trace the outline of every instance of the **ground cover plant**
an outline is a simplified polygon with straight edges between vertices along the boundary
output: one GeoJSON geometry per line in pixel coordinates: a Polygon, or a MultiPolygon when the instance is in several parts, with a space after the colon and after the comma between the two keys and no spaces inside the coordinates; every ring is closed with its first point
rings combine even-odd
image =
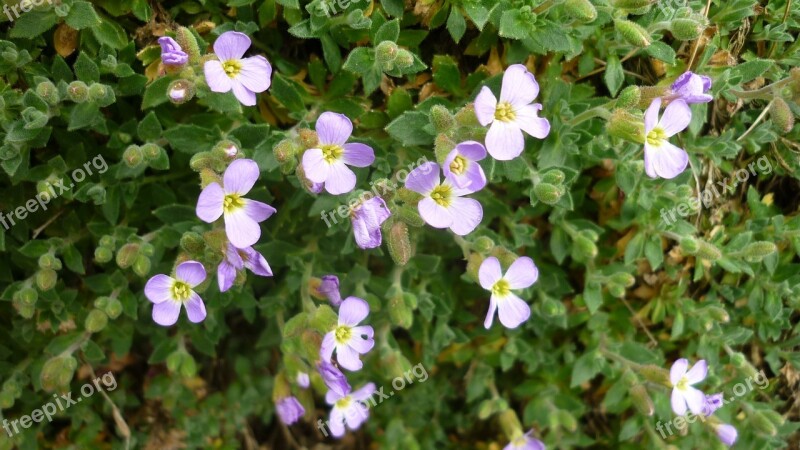
{"type": "Polygon", "coordinates": [[[0,404],[0,448],[287,449],[779,449],[800,447],[800,291],[799,142],[800,84],[800,1],[777,0],[3,0],[0,30],[0,404]]]}

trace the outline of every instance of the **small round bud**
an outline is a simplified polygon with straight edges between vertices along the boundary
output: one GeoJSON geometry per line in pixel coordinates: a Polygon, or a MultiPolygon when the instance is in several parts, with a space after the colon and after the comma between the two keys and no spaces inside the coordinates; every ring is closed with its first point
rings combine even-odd
{"type": "Polygon", "coordinates": [[[57,356],[50,359],[44,364],[40,373],[40,384],[45,391],[53,391],[59,388],[67,387],[71,381],[78,364],[76,359],[71,356],[57,356]]]}
{"type": "Polygon", "coordinates": [[[51,253],[46,253],[41,255],[38,259],[38,266],[43,269],[55,269],[56,262],[55,262],[57,258],[51,253]]]}
{"type": "Polygon", "coordinates": [[[534,193],[538,200],[546,204],[551,205],[558,203],[558,202],[564,194],[564,190],[562,187],[547,183],[540,183],[534,186],[534,193]]]}
{"type": "Polygon", "coordinates": [[[731,363],[736,367],[741,369],[742,368],[746,367],[748,365],[747,360],[744,354],[740,353],[734,353],[731,357],[731,363]]]}
{"type": "Polygon", "coordinates": [[[132,169],[139,167],[144,161],[144,155],[141,149],[138,145],[131,145],[127,147],[123,154],[123,160],[126,166],[132,169]]]}
{"type": "Polygon", "coordinates": [[[205,151],[194,154],[190,160],[189,166],[192,170],[196,171],[200,171],[204,169],[214,169],[221,168],[218,159],[213,156],[211,152],[205,151]]]}
{"type": "Polygon", "coordinates": [[[38,289],[43,292],[47,291],[53,288],[57,282],[58,278],[57,274],[54,270],[50,269],[40,269],[36,274],[35,279],[38,289]]]}
{"type": "Polygon", "coordinates": [[[94,255],[95,261],[101,264],[107,263],[113,259],[113,251],[106,247],[96,247],[94,255]]]}
{"type": "Polygon", "coordinates": [[[182,249],[191,255],[197,255],[203,252],[206,247],[206,243],[203,237],[198,233],[189,231],[183,234],[180,241],[180,245],[182,249]]]}
{"type": "Polygon", "coordinates": [[[306,149],[317,148],[319,145],[319,141],[317,133],[313,130],[307,129],[299,129],[298,134],[300,141],[301,145],[306,149]]]}
{"type": "Polygon", "coordinates": [[[795,124],[795,117],[787,102],[783,98],[775,97],[771,107],[770,108],[770,115],[773,122],[783,134],[791,132],[795,124]]]}
{"type": "Polygon", "coordinates": [[[60,99],[58,88],[51,81],[47,80],[42,82],[37,85],[36,89],[36,93],[46,101],[49,105],[53,106],[59,103],[60,99]]]}
{"type": "Polygon", "coordinates": [[[149,258],[143,254],[139,254],[136,258],[132,267],[134,272],[141,277],[145,277],[150,271],[151,267],[151,262],[149,258]]]}
{"type": "Polygon", "coordinates": [[[696,254],[699,250],[699,242],[695,239],[691,237],[683,237],[680,241],[680,247],[682,251],[686,254],[692,255],[696,254]]]}
{"type": "Polygon", "coordinates": [[[86,102],[89,98],[88,86],[84,82],[80,81],[74,81],[68,84],[67,91],[67,98],[72,101],[76,103],[82,103],[86,102]]]}
{"type": "Polygon", "coordinates": [[[27,306],[35,306],[38,299],[38,293],[34,288],[27,287],[19,291],[19,298],[21,303],[27,306]]]}
{"type": "Polygon", "coordinates": [[[156,144],[152,143],[146,143],[140,147],[144,159],[148,161],[156,159],[160,156],[161,147],[156,144]]]}
{"type": "Polygon", "coordinates": [[[670,24],[670,30],[672,34],[676,39],[684,41],[690,41],[699,38],[705,29],[705,25],[701,23],[693,18],[675,18],[670,24]]]}
{"type": "Polygon", "coordinates": [[[644,124],[642,118],[636,116],[624,109],[619,108],[614,110],[607,124],[607,130],[609,135],[635,143],[640,144],[645,144],[644,124]]]}
{"type": "Polygon", "coordinates": [[[99,245],[104,247],[113,248],[115,245],[115,238],[111,235],[104,235],[100,238],[99,243],[99,245]]]}
{"type": "Polygon", "coordinates": [[[113,92],[111,88],[100,83],[93,83],[89,88],[89,99],[93,101],[102,107],[112,104],[115,99],[113,92]]]}
{"type": "Polygon", "coordinates": [[[431,122],[438,133],[444,133],[451,129],[455,124],[455,120],[452,114],[448,110],[447,108],[441,105],[434,105],[430,111],[431,122]]]}
{"type": "Polygon", "coordinates": [[[624,286],[616,284],[612,284],[608,286],[609,293],[613,296],[617,298],[624,298],[625,296],[626,290],[624,286]]]}
{"type": "Polygon", "coordinates": [[[618,19],[614,21],[616,29],[625,40],[630,44],[637,47],[646,47],[650,45],[652,41],[652,39],[648,31],[641,26],[634,22],[628,20],[618,19]]]}
{"type": "Polygon", "coordinates": [[[724,323],[729,322],[730,318],[729,314],[724,308],[717,306],[710,306],[706,308],[706,311],[711,318],[719,322],[724,323]]]}
{"type": "Polygon", "coordinates": [[[194,84],[186,79],[180,79],[172,82],[169,86],[167,92],[167,96],[172,103],[178,105],[188,102],[194,97],[195,93],[194,84]]]}
{"type": "Polygon", "coordinates": [[[397,55],[396,59],[394,61],[398,68],[402,70],[411,67],[414,63],[414,58],[413,54],[409,51],[404,49],[399,49],[397,55]]]}
{"type": "Polygon", "coordinates": [[[129,268],[134,264],[135,260],[139,253],[139,244],[129,243],[121,247],[117,253],[116,258],[116,262],[119,267],[123,269],[129,268]]]}
{"type": "Polygon", "coordinates": [[[595,242],[583,233],[579,233],[574,239],[572,251],[574,258],[579,261],[586,261],[592,259],[597,256],[598,250],[595,242]]]}
{"type": "Polygon", "coordinates": [[[473,250],[480,253],[486,253],[490,251],[495,245],[494,241],[491,238],[484,236],[476,238],[472,245],[473,250]]]}
{"type": "Polygon", "coordinates": [[[121,314],[123,309],[122,304],[118,299],[114,298],[109,298],[108,304],[106,306],[103,310],[108,316],[111,319],[116,319],[121,314]]]}
{"type": "Polygon", "coordinates": [[[400,50],[395,42],[389,41],[382,41],[376,46],[375,50],[376,60],[379,64],[383,65],[388,62],[393,62],[397,57],[400,50]]]}
{"type": "Polygon", "coordinates": [[[565,180],[565,176],[564,172],[558,169],[552,169],[542,175],[542,182],[547,183],[554,185],[561,185],[565,180]]]}
{"type": "Polygon", "coordinates": [[[594,21],[597,17],[597,11],[593,4],[588,0],[566,0],[563,5],[566,12],[572,17],[580,22],[587,23],[594,21]]]}
{"type": "Polygon", "coordinates": [[[614,283],[626,287],[631,287],[635,284],[636,280],[634,276],[630,274],[623,272],[618,272],[610,276],[610,280],[614,283]]]}
{"type": "Polygon", "coordinates": [[[617,108],[632,108],[637,107],[641,99],[641,89],[637,86],[629,86],[622,90],[617,99],[616,104],[617,108]]]}
{"type": "Polygon", "coordinates": [[[294,158],[300,149],[293,139],[288,138],[279,142],[273,149],[273,153],[277,162],[280,164],[284,164],[294,158]]]}
{"type": "Polygon", "coordinates": [[[412,249],[408,232],[408,227],[404,222],[396,221],[392,225],[388,234],[387,243],[390,255],[395,263],[400,266],[404,266],[408,262],[412,255],[412,249]]]}
{"type": "Polygon", "coordinates": [[[93,309],[88,315],[85,320],[84,327],[88,332],[95,333],[103,330],[106,326],[108,322],[108,316],[102,311],[98,309],[93,309]]]}

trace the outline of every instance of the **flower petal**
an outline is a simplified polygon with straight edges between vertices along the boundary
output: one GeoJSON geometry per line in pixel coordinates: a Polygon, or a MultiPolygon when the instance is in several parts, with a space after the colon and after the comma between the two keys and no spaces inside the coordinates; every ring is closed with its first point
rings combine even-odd
{"type": "Polygon", "coordinates": [[[353,402],[348,407],[345,412],[345,420],[348,426],[351,430],[355,430],[359,428],[363,422],[367,420],[369,416],[369,411],[364,405],[359,402],[353,402]]]}
{"type": "Polygon", "coordinates": [[[376,385],[373,383],[367,383],[367,384],[358,389],[351,394],[351,397],[355,400],[360,401],[364,401],[368,399],[375,393],[376,389],[376,385]]]}
{"type": "Polygon", "coordinates": [[[199,218],[205,222],[212,223],[221,217],[223,213],[223,207],[225,194],[223,188],[217,183],[211,183],[201,192],[198,198],[198,202],[196,208],[196,213],[199,218]]]}
{"type": "Polygon", "coordinates": [[[653,155],[657,152],[658,147],[654,147],[645,142],[644,147],[644,166],[646,174],[651,178],[658,178],[655,168],[653,155]]]}
{"type": "Polygon", "coordinates": [[[651,164],[653,170],[657,176],[667,179],[672,179],[683,173],[688,165],[689,159],[688,153],[684,150],[666,141],[660,147],[650,146],[647,147],[645,166],[651,164]]]}
{"type": "Polygon", "coordinates": [[[342,325],[354,327],[368,316],[369,312],[369,305],[365,300],[352,296],[345,299],[340,306],[339,311],[339,317],[338,324],[342,325]]]}
{"type": "Polygon", "coordinates": [[[441,229],[450,227],[453,223],[453,218],[448,210],[430,198],[423,198],[418,205],[418,211],[425,222],[435,228],[441,229]]]}
{"type": "Polygon", "coordinates": [[[532,259],[526,256],[524,256],[515,260],[508,269],[504,277],[511,289],[523,289],[529,287],[537,281],[539,274],[538,269],[532,259]]]}
{"type": "Polygon", "coordinates": [[[708,363],[704,360],[698,360],[691,369],[687,371],[686,376],[689,385],[693,385],[705,379],[707,375],[708,371],[708,363]]]}
{"type": "Polygon", "coordinates": [[[225,222],[226,234],[231,244],[238,248],[244,248],[249,247],[256,243],[261,235],[261,230],[259,224],[254,220],[242,209],[231,213],[225,214],[225,222]]]}
{"type": "Polygon", "coordinates": [[[409,173],[405,181],[405,187],[423,195],[428,195],[439,183],[439,165],[433,162],[427,162],[420,165],[409,173]]]}
{"type": "Polygon", "coordinates": [[[661,98],[657,97],[651,103],[644,115],[645,135],[655,128],[659,121],[659,113],[661,105],[661,98]]]}
{"type": "Polygon", "coordinates": [[[353,128],[352,123],[348,117],[342,114],[330,112],[324,112],[319,117],[316,123],[315,128],[321,145],[328,145],[333,144],[343,146],[352,134],[353,128]]]}
{"type": "Polygon", "coordinates": [[[247,199],[244,203],[243,209],[249,217],[257,222],[261,222],[267,219],[276,212],[276,209],[265,203],[253,200],[247,199]]]}
{"type": "Polygon", "coordinates": [[[158,324],[164,326],[170,326],[175,324],[178,319],[181,307],[181,303],[174,300],[162,302],[154,305],[152,315],[153,320],[158,324]]]}
{"type": "Polygon", "coordinates": [[[491,291],[497,281],[499,281],[503,276],[501,266],[498,258],[491,256],[484,260],[479,268],[478,276],[481,287],[487,290],[491,291]]]}
{"type": "Polygon", "coordinates": [[[524,151],[524,136],[521,130],[517,124],[513,122],[508,123],[500,121],[496,121],[492,123],[486,137],[486,147],[488,152],[494,159],[504,161],[511,160],[519,156],[524,151]]]}
{"type": "Polygon", "coordinates": [[[191,296],[185,304],[189,320],[193,323],[197,323],[201,322],[205,319],[207,314],[205,306],[203,301],[201,297],[196,293],[192,292],[191,296]]]}
{"type": "Polygon", "coordinates": [[[503,77],[500,97],[500,101],[510,103],[517,108],[522,106],[529,105],[539,95],[539,86],[533,74],[531,74],[523,64],[515,64],[508,67],[505,72],[503,77]]]}
{"type": "Polygon", "coordinates": [[[485,158],[487,154],[486,148],[481,143],[474,141],[465,141],[456,145],[455,149],[460,154],[467,159],[471,161],[479,161],[485,158]]]}
{"type": "Polygon", "coordinates": [[[365,339],[360,336],[355,336],[348,342],[348,346],[358,353],[361,354],[365,354],[369,352],[373,348],[375,343],[373,339],[365,339]]]}
{"type": "Polygon", "coordinates": [[[230,91],[232,87],[232,80],[226,73],[220,61],[214,60],[204,62],[204,71],[206,82],[212,92],[223,93],[230,91]]]}
{"type": "Polygon", "coordinates": [[[693,387],[689,387],[683,392],[683,396],[686,401],[690,410],[693,414],[698,415],[702,414],[703,410],[705,406],[705,395],[701,391],[693,387]]]}
{"type": "Polygon", "coordinates": [[[352,327],[351,332],[354,336],[366,336],[366,339],[372,339],[374,336],[374,330],[372,326],[368,325],[358,326],[352,327]]]}
{"type": "Polygon", "coordinates": [[[682,416],[686,414],[687,408],[686,401],[681,391],[676,388],[672,390],[671,397],[671,404],[673,412],[677,415],[682,416]]]}
{"type": "Polygon", "coordinates": [[[493,294],[490,298],[489,308],[484,322],[485,329],[489,329],[493,323],[494,317],[496,313],[497,307],[497,303],[493,294]]]}
{"type": "Polygon", "coordinates": [[[449,212],[452,217],[452,221],[450,228],[453,232],[460,236],[464,236],[472,232],[480,223],[483,216],[483,212],[481,204],[476,200],[470,198],[452,197],[449,212]]]}
{"type": "Polygon", "coordinates": [[[356,174],[341,161],[336,161],[330,164],[330,172],[325,183],[325,188],[327,192],[333,195],[339,195],[352,191],[356,183],[356,174]]]}
{"type": "Polygon", "coordinates": [[[328,425],[332,435],[338,438],[344,436],[345,432],[345,428],[344,423],[345,420],[343,411],[339,408],[335,407],[331,410],[330,419],[328,425]]]}
{"type": "Polygon", "coordinates": [[[235,96],[243,106],[255,106],[257,102],[256,94],[245,87],[241,83],[236,80],[232,80],[231,87],[235,96]]]}
{"type": "Polygon", "coordinates": [[[219,36],[213,45],[215,54],[223,61],[233,59],[240,59],[251,45],[251,41],[249,37],[243,33],[234,31],[228,31],[219,36]]]}
{"type": "Polygon", "coordinates": [[[248,268],[254,274],[264,277],[268,277],[273,275],[271,268],[263,255],[251,247],[244,250],[247,255],[247,258],[244,262],[244,266],[248,268]]]}
{"type": "Polygon", "coordinates": [[[542,104],[538,104],[526,105],[516,110],[516,117],[515,122],[523,131],[532,136],[539,139],[544,139],[549,135],[550,129],[550,123],[546,118],[542,118],[537,115],[542,108],[542,104]]]}
{"type": "Polygon", "coordinates": [[[175,280],[167,275],[162,274],[158,274],[149,279],[144,289],[145,295],[151,302],[158,304],[168,300],[172,299],[172,294],[171,290],[175,280]]]}
{"type": "Polygon", "coordinates": [[[716,427],[716,431],[717,435],[721,442],[728,446],[732,446],[736,441],[738,437],[738,433],[735,427],[731,425],[727,424],[721,424],[716,427]]]}
{"type": "Polygon", "coordinates": [[[498,310],[499,320],[506,328],[513,329],[528,320],[530,316],[530,308],[528,304],[513,293],[510,293],[503,297],[495,296],[498,310]]]}
{"type": "Polygon", "coordinates": [[[363,363],[360,359],[359,353],[354,349],[348,345],[343,345],[339,344],[336,348],[338,363],[344,368],[350,371],[360,371],[363,367],[363,363]]]}
{"type": "Polygon", "coordinates": [[[203,282],[206,278],[206,272],[204,266],[200,263],[196,261],[186,261],[177,266],[176,271],[176,278],[193,288],[203,282]]]}
{"type": "Polygon", "coordinates": [[[355,216],[352,221],[352,224],[355,240],[360,249],[365,249],[378,248],[382,242],[382,236],[379,229],[376,230],[368,226],[367,220],[363,217],[359,216],[355,216]]]}
{"type": "Polygon", "coordinates": [[[234,194],[245,195],[252,189],[259,177],[260,171],[256,162],[249,159],[240,159],[231,163],[225,171],[223,178],[223,186],[226,194],[234,194]]]}
{"type": "Polygon", "coordinates": [[[265,57],[259,55],[241,60],[242,67],[236,79],[239,82],[248,90],[254,92],[264,92],[270,87],[271,83],[272,67],[265,57]]]}
{"type": "Polygon", "coordinates": [[[497,99],[488,87],[484,86],[474,101],[474,106],[476,115],[479,122],[482,126],[486,126],[494,121],[497,107],[497,99]]]}
{"type": "Polygon", "coordinates": [[[691,121],[691,110],[684,100],[678,99],[669,103],[662,116],[659,124],[664,130],[668,138],[686,129],[691,121]]]}
{"type": "Polygon", "coordinates": [[[336,346],[335,339],[335,335],[334,330],[325,334],[322,341],[320,351],[320,358],[325,362],[330,362],[334,350],[336,346]]]}
{"type": "Polygon", "coordinates": [[[358,143],[349,143],[344,145],[344,151],[342,156],[342,160],[345,164],[356,167],[369,167],[375,160],[374,150],[369,145],[358,143]]]}
{"type": "Polygon", "coordinates": [[[217,272],[218,284],[220,292],[225,292],[229,290],[232,286],[235,280],[236,276],[236,270],[233,265],[226,261],[224,261],[219,264],[217,268],[217,272]]]}
{"type": "Polygon", "coordinates": [[[686,373],[688,368],[688,359],[682,358],[675,361],[672,366],[670,370],[670,381],[673,386],[677,385],[686,373]]]}
{"type": "Polygon", "coordinates": [[[315,183],[324,183],[329,176],[331,170],[330,165],[325,159],[321,149],[309,149],[303,153],[302,160],[302,166],[305,176],[311,181],[315,183]]]}

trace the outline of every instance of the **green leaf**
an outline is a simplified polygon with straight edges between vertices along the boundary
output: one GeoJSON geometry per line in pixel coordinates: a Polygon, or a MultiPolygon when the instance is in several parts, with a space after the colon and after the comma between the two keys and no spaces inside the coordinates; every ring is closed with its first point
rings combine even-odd
{"type": "Polygon", "coordinates": [[[161,125],[154,111],[150,111],[138,125],[137,132],[140,140],[144,142],[153,141],[161,137],[163,130],[161,125]]]}
{"type": "Polygon", "coordinates": [[[771,67],[776,63],[771,60],[756,59],[756,60],[749,61],[739,65],[732,69],[732,73],[741,77],[740,83],[746,83],[753,80],[766,72],[771,67]]]}
{"type": "Polygon", "coordinates": [[[186,221],[192,221],[197,220],[195,207],[183,204],[175,204],[173,205],[168,205],[160,207],[153,211],[153,214],[163,222],[168,224],[186,221]]]}
{"type": "Polygon", "coordinates": [[[375,60],[374,49],[365,47],[358,47],[349,54],[347,59],[344,64],[343,68],[351,72],[363,75],[367,74],[375,65],[375,60]]]}
{"type": "Polygon", "coordinates": [[[205,151],[211,150],[220,138],[215,132],[205,127],[191,124],[182,124],[173,127],[165,131],[163,135],[174,149],[181,152],[189,154],[193,154],[205,151]]]}
{"type": "Polygon", "coordinates": [[[64,247],[62,252],[62,256],[67,267],[72,271],[76,273],[81,275],[85,274],[85,271],[81,254],[74,245],[68,245],[64,247]]]}
{"type": "Polygon", "coordinates": [[[586,284],[583,294],[583,298],[586,305],[590,312],[590,313],[594,314],[599,308],[603,304],[602,288],[600,284],[592,282],[586,284]]]}
{"type": "Polygon", "coordinates": [[[168,88],[172,81],[169,77],[163,77],[156,80],[146,87],[143,97],[142,106],[143,110],[157,106],[166,102],[169,100],[167,94],[168,88]]]}
{"type": "Polygon", "coordinates": [[[92,4],[86,1],[75,1],[72,5],[69,12],[65,20],[67,24],[72,28],[79,30],[100,24],[100,19],[93,7],[92,4]]]}
{"type": "Polygon", "coordinates": [[[457,62],[449,56],[435,55],[433,61],[433,78],[436,85],[453,94],[458,94],[462,91],[461,86],[461,74],[457,62]]]}
{"type": "Polygon", "coordinates": [[[447,22],[446,27],[452,37],[457,44],[461,39],[466,31],[466,22],[461,12],[456,7],[452,7],[447,22]]]}
{"type": "Polygon", "coordinates": [[[402,17],[404,13],[404,9],[405,5],[403,0],[381,0],[381,5],[386,13],[391,16],[398,17],[402,17]]]}
{"type": "Polygon", "coordinates": [[[393,121],[386,127],[386,131],[395,139],[396,139],[404,146],[411,146],[416,145],[423,146],[433,144],[434,137],[422,130],[430,123],[428,114],[423,112],[415,111],[407,111],[393,121]]]}
{"type": "Polygon", "coordinates": [[[305,106],[299,89],[296,84],[287,78],[280,74],[276,74],[273,79],[273,83],[270,91],[273,97],[286,107],[290,111],[296,113],[301,113],[305,111],[305,106]]]}
{"type": "Polygon", "coordinates": [[[499,31],[499,36],[514,39],[523,39],[527,37],[529,33],[528,27],[522,19],[519,10],[508,10],[503,12],[500,22],[499,31]]]}
{"type": "Polygon", "coordinates": [[[71,131],[91,126],[98,120],[102,118],[99,107],[94,102],[87,102],[75,105],[70,113],[70,116],[68,130],[71,131]]]}
{"type": "Polygon", "coordinates": [[[604,79],[612,97],[615,97],[621,88],[624,81],[624,74],[622,66],[618,56],[614,54],[608,56],[604,79]]]}
{"type": "Polygon", "coordinates": [[[97,65],[85,52],[81,52],[78,56],[74,65],[74,70],[78,80],[83,81],[89,84],[93,82],[99,82],[100,78],[100,72],[97,65]]]}
{"type": "Polygon", "coordinates": [[[655,58],[665,62],[670,65],[676,65],[676,52],[670,46],[665,43],[661,41],[653,41],[646,49],[647,53],[651,56],[655,58]]]}
{"type": "Polygon", "coordinates": [[[594,378],[602,369],[604,365],[602,357],[595,351],[590,351],[579,357],[574,363],[571,378],[570,388],[574,388],[594,378]]]}
{"type": "Polygon", "coordinates": [[[57,22],[57,16],[52,8],[47,10],[37,10],[24,13],[15,21],[14,28],[10,31],[9,36],[13,38],[26,38],[30,39],[39,36],[54,26],[57,22]]]}
{"type": "Polygon", "coordinates": [[[92,27],[91,29],[94,35],[99,42],[117,50],[123,49],[128,43],[126,31],[119,25],[108,18],[104,18],[98,25],[92,27]]]}
{"type": "Polygon", "coordinates": [[[385,41],[389,41],[396,42],[399,36],[400,32],[400,24],[398,19],[394,19],[383,24],[378,30],[372,40],[372,42],[376,44],[385,41]]]}

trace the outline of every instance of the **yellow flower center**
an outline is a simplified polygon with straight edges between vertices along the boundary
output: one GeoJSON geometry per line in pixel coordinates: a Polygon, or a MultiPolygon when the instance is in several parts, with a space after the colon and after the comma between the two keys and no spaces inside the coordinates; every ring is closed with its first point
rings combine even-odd
{"type": "Polygon", "coordinates": [[[463,174],[467,170],[468,161],[464,158],[459,155],[454,158],[449,167],[452,173],[459,175],[463,174]]]}
{"type": "Polygon", "coordinates": [[[245,204],[244,199],[241,198],[239,194],[229,194],[224,197],[223,207],[224,213],[228,214],[233,212],[240,208],[244,207],[245,204]]]}
{"type": "Polygon", "coordinates": [[[185,283],[180,281],[176,281],[173,285],[171,291],[172,289],[172,295],[173,299],[183,302],[189,298],[191,294],[191,290],[190,286],[185,283]]]}
{"type": "Polygon", "coordinates": [[[328,145],[323,145],[322,150],[324,158],[328,163],[332,163],[337,160],[341,157],[344,151],[343,147],[333,144],[328,145]]]}
{"type": "Polygon", "coordinates": [[[335,331],[335,337],[336,341],[340,344],[344,344],[350,341],[352,333],[352,329],[348,326],[338,326],[335,331]]]}
{"type": "Polygon", "coordinates": [[[501,279],[495,283],[491,290],[492,294],[501,297],[507,296],[510,292],[510,285],[505,279],[501,279]]]}
{"type": "Polygon", "coordinates": [[[688,380],[686,377],[682,377],[679,381],[676,387],[679,390],[686,390],[689,386],[688,380]]]}
{"type": "Polygon", "coordinates": [[[346,408],[350,405],[351,401],[350,395],[336,401],[335,406],[341,409],[345,409],[346,408]]]}
{"type": "Polygon", "coordinates": [[[242,69],[242,63],[238,60],[229,60],[222,63],[222,67],[225,72],[230,78],[234,78],[238,76],[242,69]]]}
{"type": "Polygon", "coordinates": [[[502,102],[497,105],[495,115],[495,119],[501,121],[506,122],[510,122],[515,120],[516,115],[511,104],[507,102],[502,102]]]}
{"type": "Polygon", "coordinates": [[[430,196],[435,202],[441,206],[446,207],[450,205],[451,200],[452,188],[447,185],[440,185],[435,187],[431,193],[430,196]]]}
{"type": "Polygon", "coordinates": [[[647,143],[653,146],[661,146],[663,142],[667,139],[666,133],[664,129],[660,127],[656,127],[650,131],[647,135],[646,140],[647,138],[647,143]]]}

